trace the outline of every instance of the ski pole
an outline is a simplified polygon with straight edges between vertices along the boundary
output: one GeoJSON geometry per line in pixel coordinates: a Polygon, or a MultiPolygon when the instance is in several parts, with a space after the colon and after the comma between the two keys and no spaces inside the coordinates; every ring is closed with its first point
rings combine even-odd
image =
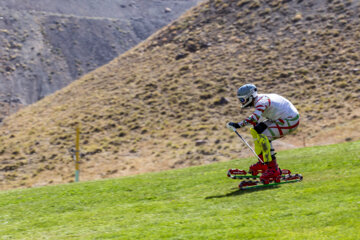
{"type": "Polygon", "coordinates": [[[243,137],[238,133],[236,129],[234,129],[234,131],[239,137],[251,150],[257,158],[261,163],[265,163],[264,162],[255,152],[243,137]]]}

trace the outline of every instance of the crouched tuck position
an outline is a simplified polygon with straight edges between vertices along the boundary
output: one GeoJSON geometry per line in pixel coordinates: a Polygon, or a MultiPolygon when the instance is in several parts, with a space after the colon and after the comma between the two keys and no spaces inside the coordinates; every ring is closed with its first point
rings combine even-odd
{"type": "Polygon", "coordinates": [[[229,129],[234,130],[250,124],[254,126],[250,130],[252,136],[254,140],[256,154],[262,159],[264,163],[259,162],[250,166],[249,172],[252,172],[255,176],[258,172],[262,172],[261,180],[267,180],[271,178],[275,178],[281,174],[281,172],[276,161],[275,151],[272,145],[272,141],[292,132],[299,126],[299,113],[292,103],[282,96],[275,94],[257,94],[257,89],[255,85],[251,84],[246,84],[238,89],[237,96],[242,105],[242,108],[251,107],[255,107],[255,111],[251,116],[240,122],[229,122],[226,124],[229,129]]]}

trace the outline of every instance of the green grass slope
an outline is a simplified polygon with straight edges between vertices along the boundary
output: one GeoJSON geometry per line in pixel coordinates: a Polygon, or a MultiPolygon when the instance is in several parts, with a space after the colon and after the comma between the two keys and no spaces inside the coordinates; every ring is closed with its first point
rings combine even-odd
{"type": "Polygon", "coordinates": [[[303,182],[283,185],[261,190],[241,191],[237,189],[238,181],[226,178],[227,169],[233,167],[247,167],[253,159],[241,159],[228,162],[148,174],[109,180],[18,190],[4,191],[0,193],[0,239],[302,239],[357,239],[360,234],[359,188],[360,180],[360,141],[342,144],[299,149],[280,152],[278,156],[280,165],[303,174],[304,178],[303,182]]]}

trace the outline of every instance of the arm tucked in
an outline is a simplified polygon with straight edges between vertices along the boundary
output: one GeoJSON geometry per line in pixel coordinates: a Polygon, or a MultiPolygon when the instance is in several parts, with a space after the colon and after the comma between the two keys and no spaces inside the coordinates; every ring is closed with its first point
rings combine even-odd
{"type": "Polygon", "coordinates": [[[260,100],[259,98],[255,104],[255,110],[253,114],[244,120],[238,123],[241,126],[239,127],[243,127],[249,124],[251,124],[254,126],[257,124],[263,113],[266,109],[270,107],[271,103],[269,98],[263,99],[266,97],[261,97],[260,100]]]}

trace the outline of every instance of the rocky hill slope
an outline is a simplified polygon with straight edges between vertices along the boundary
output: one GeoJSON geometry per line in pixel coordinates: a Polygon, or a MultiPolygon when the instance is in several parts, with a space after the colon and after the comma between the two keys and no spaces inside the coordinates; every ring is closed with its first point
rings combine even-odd
{"type": "Polygon", "coordinates": [[[195,5],[200,0],[171,0],[167,1],[151,0],[135,0],[131,1],[121,0],[112,1],[84,0],[44,0],[32,1],[9,0],[0,2],[0,49],[2,53],[0,57],[0,119],[17,111],[21,106],[31,104],[61,88],[88,72],[108,62],[145,39],[157,30],[178,17],[186,10],[195,5]]]}
{"type": "MultiPolygon", "coordinates": [[[[260,92],[276,92],[290,99],[301,113],[301,126],[295,135],[274,142],[277,149],[359,140],[360,114],[360,1],[340,0],[317,0],[311,1],[273,0],[251,1],[209,0],[188,12],[170,25],[159,31],[149,39],[102,67],[84,76],[67,87],[18,112],[5,120],[0,129],[0,170],[1,188],[24,187],[73,181],[74,163],[68,150],[74,147],[76,125],[81,124],[81,151],[83,155],[81,166],[81,180],[97,179],[208,163],[236,158],[250,153],[234,134],[225,129],[226,120],[240,121],[251,112],[241,110],[235,95],[237,88],[245,83],[251,82],[257,85],[260,92]]],[[[248,128],[241,131],[249,139],[248,128]]]]}

